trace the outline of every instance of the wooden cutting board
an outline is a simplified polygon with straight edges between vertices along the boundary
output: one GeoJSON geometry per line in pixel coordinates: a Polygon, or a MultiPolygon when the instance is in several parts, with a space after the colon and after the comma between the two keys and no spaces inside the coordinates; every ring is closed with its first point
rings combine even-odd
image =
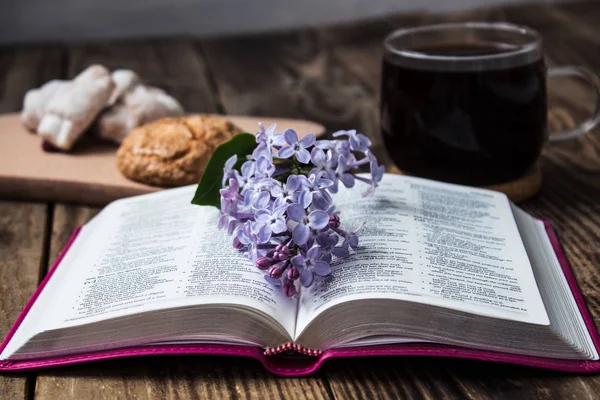
{"type": "MultiPolygon", "coordinates": [[[[152,192],[162,189],[130,181],[122,176],[115,166],[115,156],[118,145],[92,137],[86,137],[69,153],[49,153],[42,150],[40,137],[28,131],[20,122],[19,114],[0,114],[0,198],[64,202],[71,202],[92,205],[103,205],[120,198],[152,192]]],[[[296,130],[300,136],[311,133],[321,136],[326,132],[322,125],[310,121],[289,119],[237,116],[225,116],[244,131],[255,132],[260,121],[267,126],[272,123],[277,123],[279,128],[284,129],[290,128],[296,130]]]]}

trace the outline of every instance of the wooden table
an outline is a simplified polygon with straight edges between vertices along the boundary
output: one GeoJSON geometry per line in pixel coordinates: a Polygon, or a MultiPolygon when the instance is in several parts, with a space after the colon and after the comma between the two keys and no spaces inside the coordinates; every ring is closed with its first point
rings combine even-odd
{"type": "MultiPolygon", "coordinates": [[[[0,112],[18,112],[25,91],[54,78],[71,78],[90,63],[101,63],[110,68],[132,68],[151,84],[162,87],[177,97],[189,111],[306,118],[325,124],[329,130],[354,127],[373,136],[380,158],[386,155],[378,138],[378,115],[377,106],[382,37],[393,28],[437,21],[486,20],[506,20],[535,27],[546,37],[548,64],[581,64],[600,74],[600,3],[580,3],[561,6],[525,6],[489,9],[441,17],[419,14],[400,16],[347,26],[208,40],[176,39],[121,41],[71,45],[51,44],[5,47],[0,49],[0,112]]],[[[401,358],[330,361],[318,375],[299,379],[281,379],[268,374],[253,360],[207,357],[167,357],[105,362],[14,376],[0,376],[0,398],[22,399],[207,398],[398,398],[514,398],[549,397],[560,399],[576,397],[593,398],[600,394],[600,376],[578,376],[482,362],[401,358]]],[[[530,212],[554,222],[597,325],[600,321],[600,129],[578,140],[546,146],[542,162],[544,183],[541,194],[522,205],[530,212]]],[[[77,205],[0,201],[0,337],[5,335],[75,227],[88,221],[99,209],[77,205]]],[[[574,91],[571,107],[584,111],[592,106],[574,91]]]]}

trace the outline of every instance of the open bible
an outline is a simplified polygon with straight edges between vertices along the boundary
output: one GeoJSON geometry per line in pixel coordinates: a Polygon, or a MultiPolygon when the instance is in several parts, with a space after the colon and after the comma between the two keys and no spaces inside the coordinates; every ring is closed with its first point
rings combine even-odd
{"type": "Polygon", "coordinates": [[[400,354],[466,357],[511,362],[574,371],[598,371],[598,337],[554,235],[547,225],[510,203],[506,196],[498,192],[387,174],[373,196],[364,199],[356,189],[341,189],[333,201],[346,230],[367,222],[360,234],[360,247],[347,258],[332,261],[332,275],[318,280],[309,288],[301,287],[296,298],[288,298],[264,279],[263,273],[231,246],[231,237],[216,229],[219,209],[190,205],[195,186],[173,189],[113,202],[79,230],[0,348],[0,370],[20,370],[106,358],[150,354],[233,354],[257,357],[274,372],[291,375],[312,372],[324,358],[339,356],[400,354]],[[314,357],[300,356],[302,366],[295,368],[285,366],[294,350],[314,357]],[[274,354],[283,351],[289,356],[284,359],[274,354]]]}

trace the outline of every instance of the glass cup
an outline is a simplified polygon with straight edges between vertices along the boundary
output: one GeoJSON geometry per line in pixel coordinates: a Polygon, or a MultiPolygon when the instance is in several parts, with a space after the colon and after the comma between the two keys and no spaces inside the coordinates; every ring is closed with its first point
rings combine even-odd
{"type": "Polygon", "coordinates": [[[384,40],[381,97],[381,126],[384,142],[392,160],[404,173],[451,182],[475,185],[486,185],[507,182],[523,176],[534,165],[547,141],[570,139],[582,135],[594,127],[600,119],[600,83],[595,75],[585,68],[574,66],[546,68],[541,35],[531,28],[505,23],[468,22],[443,24],[396,30],[384,40]],[[546,78],[555,76],[570,76],[585,80],[594,90],[596,101],[592,115],[570,130],[548,134],[548,107],[546,78]]]}

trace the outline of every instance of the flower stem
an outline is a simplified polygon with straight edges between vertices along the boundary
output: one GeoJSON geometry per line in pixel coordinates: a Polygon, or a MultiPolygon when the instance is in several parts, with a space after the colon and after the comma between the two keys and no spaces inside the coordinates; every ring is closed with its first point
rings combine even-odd
{"type": "Polygon", "coordinates": [[[349,168],[350,169],[356,168],[369,162],[370,161],[368,157],[365,157],[360,160],[352,164],[349,168]]]}
{"type": "MultiPolygon", "coordinates": [[[[288,174],[286,173],[290,172],[290,168],[280,169],[279,168],[273,173],[272,177],[274,178],[279,176],[283,174],[288,174]]],[[[287,179],[287,176],[286,177],[287,179]]]]}
{"type": "Polygon", "coordinates": [[[278,237],[289,236],[289,233],[285,232],[281,232],[283,233],[272,234],[272,237],[278,237]]]}
{"type": "Polygon", "coordinates": [[[355,174],[351,174],[355,176],[353,177],[358,180],[368,184],[372,184],[373,182],[370,180],[366,178],[358,176],[355,174]]]}
{"type": "Polygon", "coordinates": [[[345,238],[348,234],[349,233],[339,228],[332,228],[334,227],[330,228],[333,230],[341,236],[345,238]]]}

